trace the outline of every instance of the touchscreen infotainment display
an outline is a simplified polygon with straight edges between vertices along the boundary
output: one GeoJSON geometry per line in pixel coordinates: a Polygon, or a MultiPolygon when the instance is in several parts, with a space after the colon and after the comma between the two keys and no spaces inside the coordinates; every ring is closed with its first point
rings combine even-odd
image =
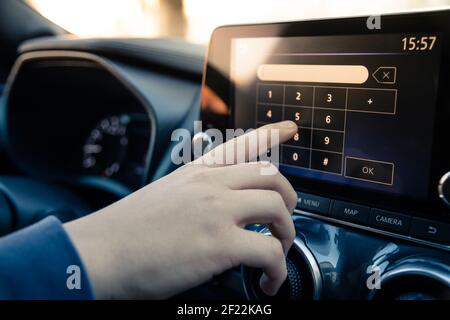
{"type": "Polygon", "coordinates": [[[290,175],[421,199],[426,198],[428,191],[441,46],[439,33],[413,34],[394,34],[335,36],[235,38],[231,40],[230,74],[234,87],[232,100],[234,124],[238,128],[255,128],[268,123],[291,119],[298,124],[298,132],[292,139],[281,146],[280,161],[280,171],[290,175]]]}

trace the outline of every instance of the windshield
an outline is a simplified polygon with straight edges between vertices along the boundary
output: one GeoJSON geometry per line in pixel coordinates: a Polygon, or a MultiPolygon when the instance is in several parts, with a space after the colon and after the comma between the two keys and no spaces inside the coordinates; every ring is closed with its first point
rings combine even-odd
{"type": "Polygon", "coordinates": [[[221,25],[260,22],[294,20],[355,15],[374,15],[382,13],[445,6],[450,4],[450,0],[388,0],[366,1],[343,0],[224,0],[25,0],[44,16],[72,33],[82,37],[179,37],[194,43],[206,44],[214,28],[221,25]]]}

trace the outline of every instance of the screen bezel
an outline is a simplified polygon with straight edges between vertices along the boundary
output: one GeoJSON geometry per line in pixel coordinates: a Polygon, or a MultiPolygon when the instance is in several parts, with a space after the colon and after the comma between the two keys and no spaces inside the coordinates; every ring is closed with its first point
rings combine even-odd
{"type": "Polygon", "coordinates": [[[445,123],[445,119],[450,117],[450,98],[444,95],[450,83],[450,10],[442,10],[381,16],[381,29],[368,30],[366,23],[368,16],[360,17],[303,21],[247,25],[238,25],[219,27],[214,31],[210,41],[202,86],[206,85],[220,96],[229,107],[228,116],[224,119],[216,118],[211,125],[219,129],[234,128],[234,87],[230,79],[231,42],[233,38],[323,36],[342,35],[366,35],[402,33],[406,34],[421,33],[439,33],[441,37],[441,56],[435,122],[434,126],[430,176],[428,188],[429,193],[425,201],[409,197],[394,195],[347,186],[335,184],[288,175],[286,175],[296,190],[314,193],[336,199],[341,199],[385,209],[392,210],[444,221],[450,221],[450,209],[444,205],[438,196],[437,188],[439,180],[450,168],[450,164],[447,160],[445,148],[445,137],[450,137],[450,128],[445,123]]]}

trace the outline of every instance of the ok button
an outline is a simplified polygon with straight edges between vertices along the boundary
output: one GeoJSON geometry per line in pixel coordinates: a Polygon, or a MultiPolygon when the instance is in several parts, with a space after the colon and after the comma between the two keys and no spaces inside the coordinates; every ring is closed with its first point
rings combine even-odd
{"type": "Polygon", "coordinates": [[[369,165],[370,166],[363,166],[361,171],[362,171],[363,174],[368,175],[374,176],[375,174],[374,170],[376,169],[374,167],[369,165]]]}
{"type": "Polygon", "coordinates": [[[395,164],[391,163],[378,161],[351,157],[346,157],[345,172],[345,177],[356,179],[389,185],[393,185],[394,165],[395,164]]]}

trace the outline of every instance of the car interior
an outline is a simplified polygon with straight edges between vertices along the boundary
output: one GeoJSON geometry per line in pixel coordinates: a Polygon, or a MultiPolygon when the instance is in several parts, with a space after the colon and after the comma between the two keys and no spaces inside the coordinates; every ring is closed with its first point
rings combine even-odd
{"type": "MultiPolygon", "coordinates": [[[[193,145],[200,143],[204,150],[214,145],[211,130],[248,129],[284,120],[292,120],[298,125],[298,133],[280,147],[279,168],[296,190],[299,199],[293,216],[297,237],[286,258],[288,277],[275,297],[266,296],[259,287],[260,270],[242,266],[229,270],[210,281],[172,299],[314,300],[450,300],[450,162],[448,157],[450,106],[450,9],[423,10],[370,16],[345,17],[222,26],[214,29],[207,47],[172,38],[79,38],[47,19],[24,1],[2,0],[0,4],[0,236],[4,236],[52,215],[65,222],[90,214],[163,177],[181,166],[172,162],[173,131],[181,128],[191,132],[193,145]]],[[[247,229],[269,235],[266,225],[248,225],[247,229]]]]}

